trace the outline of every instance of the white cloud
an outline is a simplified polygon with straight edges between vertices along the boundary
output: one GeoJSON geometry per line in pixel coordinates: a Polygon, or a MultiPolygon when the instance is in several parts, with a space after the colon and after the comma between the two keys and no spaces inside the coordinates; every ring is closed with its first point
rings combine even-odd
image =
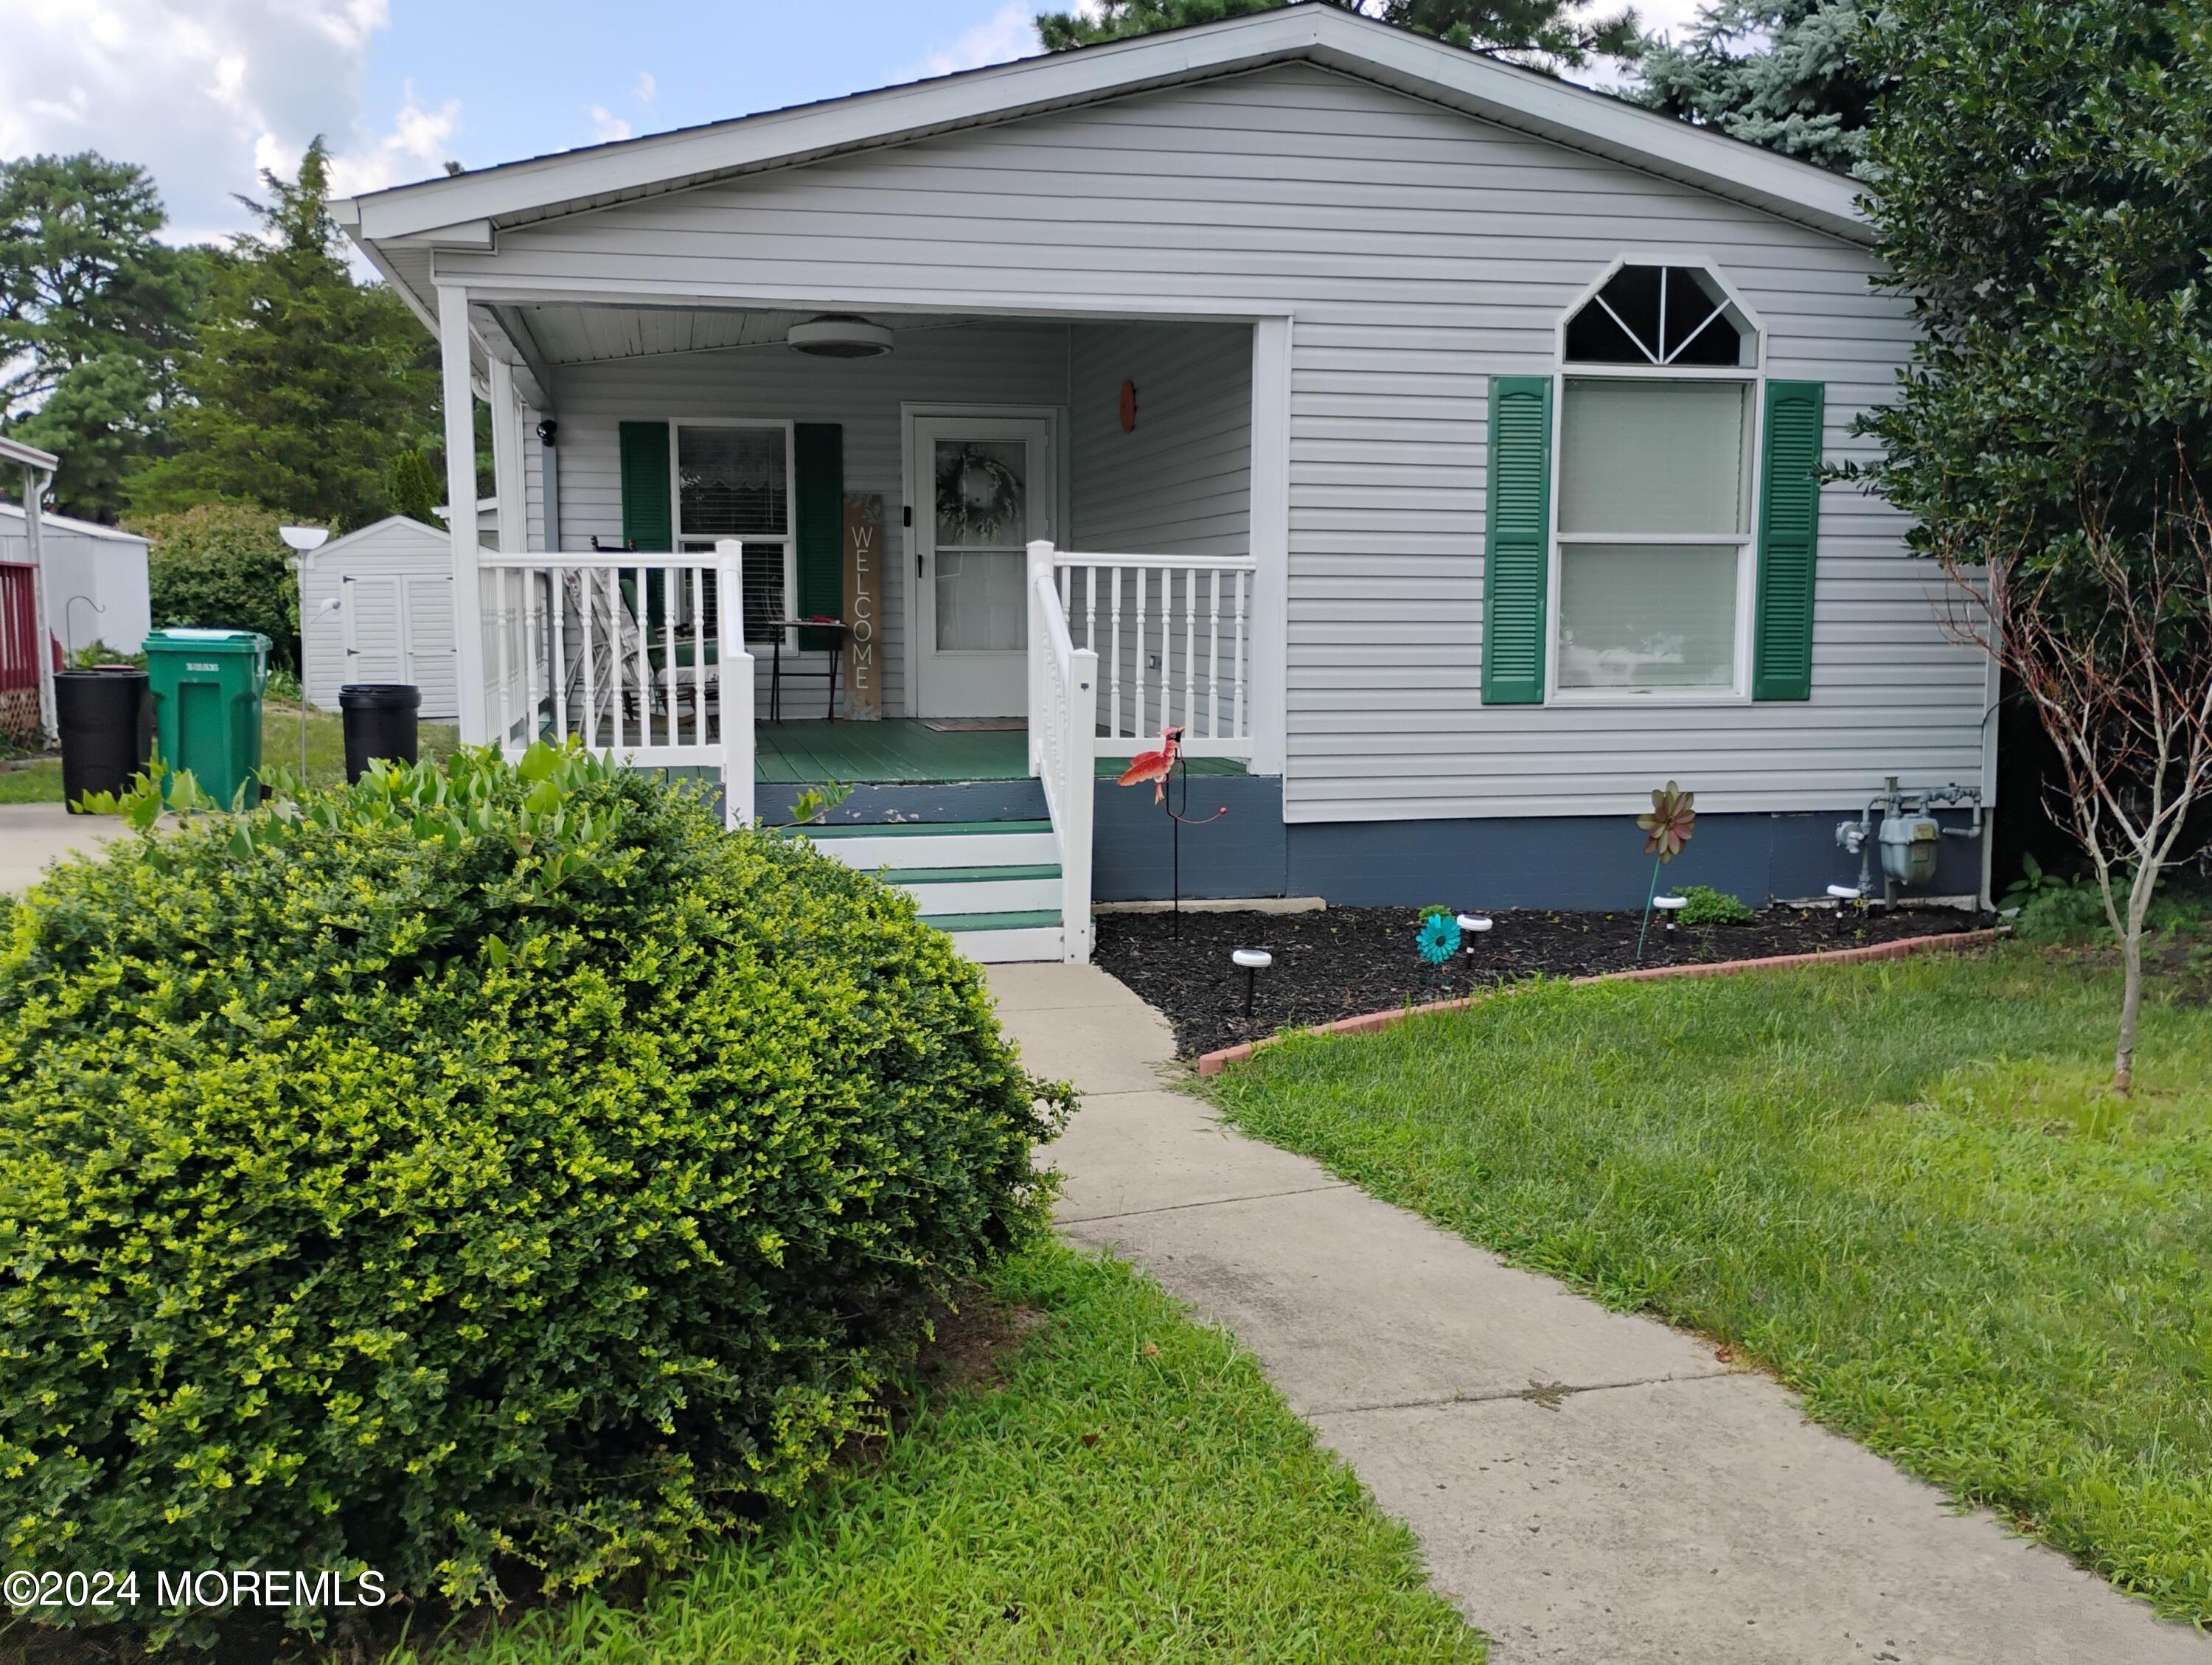
{"type": "Polygon", "coordinates": [[[933,45],[921,59],[901,70],[893,80],[909,80],[938,76],[1033,55],[1042,50],[1033,23],[1037,7],[1023,0],[1012,0],[991,18],[967,30],[948,44],[933,45]]]}
{"type": "Polygon", "coordinates": [[[389,25],[388,0],[0,0],[0,155],[88,149],[149,167],[170,210],[175,237],[220,236],[247,223],[231,193],[256,191],[261,167],[289,172],[317,133],[331,145],[337,189],[364,190],[434,174],[461,123],[458,101],[425,109],[410,89],[388,121],[373,121],[362,106],[366,61],[372,39],[389,25]]]}
{"type": "Polygon", "coordinates": [[[629,138],[632,127],[628,121],[615,115],[604,106],[595,104],[586,107],[586,112],[591,120],[595,141],[600,143],[614,142],[629,138]]]}
{"type": "Polygon", "coordinates": [[[648,107],[653,106],[657,96],[657,83],[654,76],[648,71],[641,70],[633,88],[632,96],[639,105],[648,107]]]}

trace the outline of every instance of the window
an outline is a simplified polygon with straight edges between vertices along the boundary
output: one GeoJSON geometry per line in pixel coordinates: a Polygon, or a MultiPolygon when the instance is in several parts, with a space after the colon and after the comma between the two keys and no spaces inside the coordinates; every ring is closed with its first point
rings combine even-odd
{"type": "Polygon", "coordinates": [[[1553,688],[1563,696],[1738,696],[1745,692],[1752,537],[1756,332],[1711,275],[1690,268],[1625,264],[1565,323],[1562,340],[1567,368],[1559,394],[1553,580],[1553,688]]]}
{"type": "MultiPolygon", "coordinates": [[[[785,425],[676,424],[675,465],[678,550],[712,550],[717,539],[738,538],[744,544],[740,588],[746,641],[764,643],[775,638],[775,623],[790,617],[796,592],[795,550],[791,521],[791,430],[785,425]]],[[[715,600],[711,585],[705,594],[706,628],[714,629],[715,600]]],[[[679,598],[679,623],[688,622],[689,597],[679,598]]]]}

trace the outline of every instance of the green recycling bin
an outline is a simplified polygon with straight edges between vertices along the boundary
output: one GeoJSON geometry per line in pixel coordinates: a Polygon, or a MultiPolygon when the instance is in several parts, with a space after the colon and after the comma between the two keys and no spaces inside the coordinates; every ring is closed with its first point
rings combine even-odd
{"type": "Polygon", "coordinates": [[[267,679],[270,639],[256,632],[229,629],[172,628],[149,633],[143,643],[147,656],[160,756],[173,771],[190,770],[201,789],[225,807],[248,807],[259,798],[257,791],[240,795],[260,767],[262,699],[267,679]]]}

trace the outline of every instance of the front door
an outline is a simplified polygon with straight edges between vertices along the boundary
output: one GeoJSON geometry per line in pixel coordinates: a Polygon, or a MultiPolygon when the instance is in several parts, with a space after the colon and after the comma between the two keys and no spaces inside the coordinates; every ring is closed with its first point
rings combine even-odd
{"type": "Polygon", "coordinates": [[[1027,599],[1025,587],[1025,544],[1052,534],[1050,509],[1054,495],[1049,425],[1043,418],[915,416],[910,429],[908,489],[914,509],[913,539],[916,575],[915,711],[922,717],[1012,717],[1026,715],[1027,599]]]}

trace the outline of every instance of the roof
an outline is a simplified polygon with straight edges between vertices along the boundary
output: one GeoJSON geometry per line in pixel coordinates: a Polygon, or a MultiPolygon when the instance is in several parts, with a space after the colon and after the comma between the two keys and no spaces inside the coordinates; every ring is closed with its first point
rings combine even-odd
{"type": "Polygon", "coordinates": [[[52,474],[58,466],[59,459],[56,455],[0,435],[0,459],[29,466],[52,474]]]}
{"type": "Polygon", "coordinates": [[[449,542],[449,534],[445,529],[425,523],[406,515],[392,514],[329,539],[314,550],[305,553],[301,564],[311,564],[325,556],[354,544],[368,541],[390,531],[404,529],[419,532],[443,544],[449,542]]]}
{"type": "MultiPolygon", "coordinates": [[[[133,543],[143,547],[149,543],[146,538],[116,527],[58,514],[42,508],[40,518],[42,531],[51,533],[58,532],[80,534],[114,541],[133,543]]],[[[19,503],[0,501],[0,519],[20,522],[25,519],[25,511],[19,503]]]]}
{"type": "Polygon", "coordinates": [[[498,229],[788,166],[1291,62],[1309,62],[1760,209],[1863,245],[1875,234],[1856,204],[1861,185],[1810,165],[1542,74],[1514,66],[1327,4],[1304,3],[802,106],[564,152],[388,189],[333,204],[335,213],[362,246],[451,243],[488,249],[498,229]]]}

